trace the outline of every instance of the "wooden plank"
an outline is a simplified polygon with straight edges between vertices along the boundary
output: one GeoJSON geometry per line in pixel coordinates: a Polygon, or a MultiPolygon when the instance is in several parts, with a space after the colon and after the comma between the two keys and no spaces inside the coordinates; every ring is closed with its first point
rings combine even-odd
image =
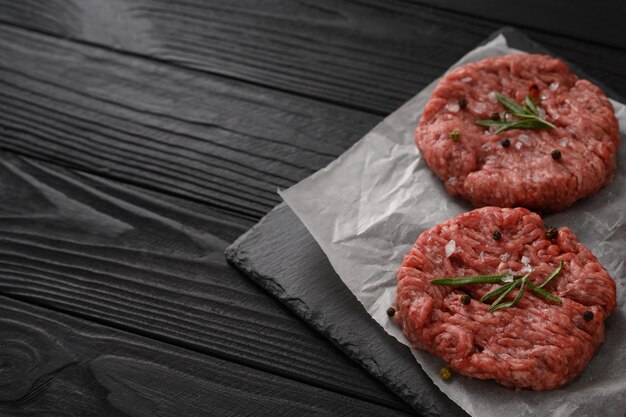
{"type": "Polygon", "coordinates": [[[0,147],[21,153],[161,190],[228,210],[244,219],[258,219],[279,201],[276,188],[289,186],[324,166],[375,125],[379,117],[217,77],[211,77],[195,72],[0,24],[0,147]]]}
{"type": "Polygon", "coordinates": [[[113,327],[119,328],[309,384],[397,409],[406,409],[405,405],[372,377],[243,275],[228,264],[223,254],[227,242],[214,235],[227,236],[243,229],[211,214],[207,208],[197,212],[138,190],[92,175],[60,169],[55,166],[0,152],[0,293],[113,327]]]}
{"type": "Polygon", "coordinates": [[[131,416],[135,417],[174,416],[196,417],[205,416],[238,416],[285,415],[309,416],[330,415],[405,416],[409,414],[310,386],[234,363],[91,323],[0,296],[0,407],[0,415],[9,416],[131,416]]]}
{"type": "Polygon", "coordinates": [[[471,2],[455,0],[419,0],[419,3],[480,18],[485,18],[524,28],[540,30],[549,33],[568,36],[586,42],[592,41],[602,45],[609,45],[626,50],[626,32],[623,25],[623,18],[626,13],[626,4],[620,1],[603,2],[599,3],[586,1],[556,0],[549,1],[533,0],[521,2],[507,2],[506,7],[502,7],[502,2],[495,0],[480,0],[471,2]]]}
{"type": "Polygon", "coordinates": [[[565,0],[549,5],[535,0],[508,7],[493,7],[492,15],[484,11],[494,2],[475,2],[447,1],[450,7],[496,18],[492,20],[479,16],[469,16],[403,0],[380,1],[376,0],[324,0],[289,2],[282,0],[250,0],[232,3],[201,0],[179,0],[173,8],[169,0],[120,0],[104,2],[97,0],[51,0],[43,3],[38,0],[0,0],[0,19],[14,24],[173,62],[177,64],[319,98],[381,114],[389,113],[439,75],[468,50],[504,24],[525,21],[525,25],[540,30],[528,30],[531,36],[615,89],[620,95],[626,95],[626,73],[619,68],[626,68],[626,55],[623,50],[583,41],[599,33],[588,22],[604,27],[603,43],[618,42],[623,48],[626,37],[620,35],[622,13],[612,13],[624,7],[615,2],[607,8],[581,0],[568,3],[566,12],[559,7],[565,0]],[[570,27],[577,27],[577,41],[553,34],[570,27]],[[515,14],[519,7],[542,16],[528,24],[528,13],[515,14]],[[576,19],[586,19],[586,25],[576,26],[576,19]],[[594,13],[583,12],[592,8],[594,13]]]}

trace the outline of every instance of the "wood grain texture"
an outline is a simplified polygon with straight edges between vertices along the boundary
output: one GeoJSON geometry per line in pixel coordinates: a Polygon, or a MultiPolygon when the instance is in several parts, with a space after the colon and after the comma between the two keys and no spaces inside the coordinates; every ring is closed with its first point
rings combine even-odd
{"type": "Polygon", "coordinates": [[[298,93],[380,114],[389,113],[442,73],[472,47],[504,24],[523,24],[531,36],[558,54],[585,69],[590,75],[602,80],[622,95],[626,95],[626,74],[618,69],[626,67],[626,55],[623,50],[606,46],[618,42],[624,48],[624,31],[621,23],[623,6],[613,1],[613,6],[605,7],[580,0],[567,2],[567,10],[562,10],[563,0],[547,6],[541,1],[519,2],[511,7],[491,7],[495,2],[474,2],[446,1],[446,7],[465,12],[471,9],[474,17],[404,0],[305,0],[295,1],[273,0],[249,0],[238,2],[195,0],[178,0],[174,8],[169,0],[51,0],[43,3],[38,0],[0,0],[0,19],[13,24],[173,62],[177,64],[298,93]],[[584,42],[588,38],[602,40],[604,44],[584,42]],[[576,20],[586,19],[586,25],[576,26],[576,20]],[[563,37],[576,32],[576,40],[563,37]],[[594,31],[595,25],[604,27],[602,31],[594,31]],[[540,17],[528,16],[534,12],[540,17]]]}
{"type": "Polygon", "coordinates": [[[378,117],[273,91],[162,64],[19,29],[0,25],[0,147],[13,151],[189,198],[237,214],[244,219],[258,219],[279,201],[276,188],[289,186],[327,164],[377,123],[378,117]]]}
{"type": "Polygon", "coordinates": [[[227,243],[213,234],[227,237],[245,228],[214,217],[206,209],[200,212],[191,211],[182,204],[175,204],[96,176],[61,169],[48,164],[0,152],[0,255],[0,293],[117,328],[123,329],[305,383],[398,409],[406,409],[405,405],[377,381],[225,261],[223,253],[227,243]]]}
{"type": "Polygon", "coordinates": [[[626,14],[626,4],[619,1],[605,1],[600,3],[585,1],[558,0],[546,1],[535,0],[520,2],[507,2],[506,7],[502,7],[502,2],[495,0],[475,0],[470,2],[455,0],[418,0],[419,3],[480,18],[485,18],[502,22],[508,25],[517,25],[523,28],[539,30],[558,35],[565,35],[584,42],[592,41],[602,45],[609,45],[622,49],[626,49],[626,31],[623,25],[623,18],[626,14]]]}
{"type": "Polygon", "coordinates": [[[0,415],[8,417],[44,416],[65,417],[119,416],[140,417],[181,417],[286,415],[301,416],[405,416],[409,414],[310,386],[251,368],[84,321],[0,296],[0,415]]]}

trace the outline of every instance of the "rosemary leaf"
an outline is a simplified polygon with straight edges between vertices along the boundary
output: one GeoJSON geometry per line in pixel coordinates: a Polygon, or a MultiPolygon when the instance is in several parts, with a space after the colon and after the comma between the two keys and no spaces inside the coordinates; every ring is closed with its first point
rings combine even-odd
{"type": "Polygon", "coordinates": [[[487,127],[493,125],[499,125],[503,123],[504,122],[500,121],[489,119],[485,119],[487,120],[478,120],[474,123],[478,125],[487,127]]]}
{"type": "Polygon", "coordinates": [[[500,123],[500,128],[494,133],[498,134],[511,129],[519,129],[523,128],[528,129],[533,129],[554,128],[554,126],[548,122],[542,119],[532,118],[527,118],[527,119],[508,122],[500,123]]]}
{"type": "Polygon", "coordinates": [[[492,306],[489,311],[493,312],[500,309],[505,308],[509,308],[515,305],[521,298],[523,294],[526,281],[525,279],[522,279],[518,282],[521,282],[521,285],[516,296],[512,301],[494,306],[492,304],[492,306]]]}
{"type": "Polygon", "coordinates": [[[539,117],[541,117],[537,108],[535,104],[531,98],[529,94],[528,96],[525,97],[525,107],[536,116],[539,117]]]}
{"type": "Polygon", "coordinates": [[[496,297],[500,295],[504,292],[508,290],[511,286],[515,284],[515,280],[514,282],[509,283],[498,288],[486,294],[482,297],[481,297],[479,301],[484,302],[492,298],[496,297]]]}
{"type": "Polygon", "coordinates": [[[436,279],[431,281],[432,284],[440,285],[455,286],[460,286],[472,284],[493,283],[500,283],[502,279],[506,274],[499,274],[497,275],[466,276],[462,277],[447,277],[436,279]]]}
{"type": "Polygon", "coordinates": [[[558,276],[562,269],[563,265],[563,261],[561,260],[559,265],[552,273],[543,283],[538,286],[539,288],[543,288],[546,285],[553,279],[557,276],[558,276]]]}
{"type": "Polygon", "coordinates": [[[551,294],[545,290],[535,285],[531,282],[529,281],[527,284],[531,290],[541,296],[557,303],[561,304],[561,300],[557,297],[551,294]]]}
{"type": "Polygon", "coordinates": [[[489,311],[494,311],[499,308],[500,303],[504,300],[509,293],[518,286],[523,283],[523,280],[517,280],[519,281],[514,281],[509,287],[509,288],[502,293],[491,305],[489,311]]]}
{"type": "Polygon", "coordinates": [[[524,116],[526,113],[525,109],[514,101],[506,96],[500,93],[496,93],[496,97],[501,104],[506,108],[513,114],[517,116],[524,116]]]}

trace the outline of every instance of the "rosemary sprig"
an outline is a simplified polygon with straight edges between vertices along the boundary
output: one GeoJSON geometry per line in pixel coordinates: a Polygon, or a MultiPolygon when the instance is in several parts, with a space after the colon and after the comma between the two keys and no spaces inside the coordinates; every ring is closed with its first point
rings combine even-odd
{"type": "Polygon", "coordinates": [[[522,298],[525,288],[527,287],[538,295],[552,301],[560,304],[561,300],[542,288],[560,274],[563,266],[562,260],[559,265],[546,279],[542,284],[536,285],[528,280],[533,270],[524,275],[512,275],[513,279],[510,283],[503,280],[506,276],[511,276],[509,272],[500,274],[457,277],[447,277],[431,280],[431,284],[451,286],[461,286],[474,284],[495,283],[502,283],[502,286],[484,295],[480,300],[482,302],[495,298],[497,299],[491,304],[489,311],[493,312],[500,309],[512,307],[522,298]],[[519,289],[514,299],[508,302],[503,302],[508,295],[519,286],[519,289]]]}
{"type": "MultiPolygon", "coordinates": [[[[471,284],[494,283],[498,283],[503,282],[502,279],[503,278],[510,274],[508,272],[506,273],[491,275],[468,276],[462,277],[449,277],[439,278],[431,281],[432,284],[452,286],[461,286],[471,284]]],[[[515,275],[514,278],[518,278],[524,275],[515,275]]]]}
{"type": "Polygon", "coordinates": [[[503,94],[496,93],[496,97],[501,104],[507,109],[507,113],[516,116],[520,120],[508,120],[505,118],[498,120],[489,119],[487,120],[478,120],[474,123],[478,125],[488,127],[492,125],[500,126],[494,134],[498,134],[510,129],[552,129],[557,127],[542,118],[537,108],[530,95],[526,96],[524,102],[524,106],[522,106],[503,94]]]}

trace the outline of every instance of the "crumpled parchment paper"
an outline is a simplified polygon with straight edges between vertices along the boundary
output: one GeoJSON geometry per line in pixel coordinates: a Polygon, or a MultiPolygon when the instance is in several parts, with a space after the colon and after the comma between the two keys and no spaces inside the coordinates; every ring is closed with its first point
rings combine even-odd
{"type": "MultiPolygon", "coordinates": [[[[420,233],[446,219],[472,209],[468,203],[449,196],[442,183],[426,166],[414,144],[414,132],[425,104],[436,85],[436,80],[391,115],[330,165],[280,194],[301,220],[322,248],[340,277],[378,323],[401,343],[408,344],[398,327],[386,315],[386,309],[394,302],[396,285],[396,269],[420,233]]],[[[525,416],[626,416],[626,302],[624,298],[626,245],[626,156],[622,145],[618,155],[618,174],[612,184],[595,195],[577,203],[566,211],[545,217],[546,224],[571,227],[583,244],[589,247],[617,282],[618,309],[607,321],[606,340],[581,376],[563,389],[547,392],[510,390],[495,383],[457,376],[450,382],[443,382],[437,374],[444,361],[425,352],[412,349],[415,358],[438,387],[471,415],[480,417],[525,416]]],[[[520,52],[509,47],[501,34],[492,41],[468,53],[455,66],[490,56],[520,52]]],[[[626,106],[613,101],[623,137],[626,127],[626,106]]]]}

